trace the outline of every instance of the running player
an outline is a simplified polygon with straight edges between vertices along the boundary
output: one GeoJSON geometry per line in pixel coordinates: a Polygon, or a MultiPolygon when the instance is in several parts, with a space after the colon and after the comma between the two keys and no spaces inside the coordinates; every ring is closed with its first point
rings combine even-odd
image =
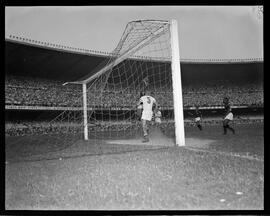
{"type": "Polygon", "coordinates": [[[229,98],[228,97],[224,97],[223,102],[225,110],[225,116],[223,120],[223,125],[224,133],[223,133],[224,135],[227,134],[227,129],[229,129],[234,134],[235,134],[235,130],[228,124],[233,120],[233,115],[229,101],[229,98]]]}
{"type": "Polygon", "coordinates": [[[152,119],[153,113],[153,111],[157,105],[155,98],[154,99],[151,95],[150,97],[150,92],[147,90],[146,89],[145,95],[141,97],[138,103],[137,102],[137,106],[142,105],[142,114],[141,119],[143,131],[143,142],[149,142],[149,125],[152,119]]]}
{"type": "Polygon", "coordinates": [[[194,116],[194,120],[196,124],[196,126],[200,129],[198,130],[202,130],[201,119],[202,121],[202,115],[200,109],[199,111],[199,107],[197,104],[195,107],[195,114],[193,114],[189,112],[190,115],[194,116]]]}
{"type": "Polygon", "coordinates": [[[201,122],[202,118],[202,115],[200,109],[199,111],[199,106],[195,106],[195,122],[197,126],[199,129],[200,130],[202,130],[201,122]]]}

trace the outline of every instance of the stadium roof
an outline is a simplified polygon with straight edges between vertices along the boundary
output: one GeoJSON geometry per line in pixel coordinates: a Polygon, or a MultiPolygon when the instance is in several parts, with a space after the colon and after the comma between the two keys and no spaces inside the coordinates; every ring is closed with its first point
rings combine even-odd
{"type": "Polygon", "coordinates": [[[6,67],[5,72],[9,74],[28,76],[33,76],[51,79],[70,81],[76,80],[92,72],[90,71],[94,68],[104,60],[104,57],[99,54],[88,54],[80,53],[79,56],[77,51],[73,51],[65,50],[61,47],[57,46],[54,48],[48,47],[44,44],[36,45],[14,41],[6,40],[5,45],[6,63],[6,67]]]}
{"type": "MultiPolygon", "coordinates": [[[[8,74],[28,76],[33,76],[50,79],[62,80],[65,82],[70,82],[79,80],[83,77],[93,75],[96,70],[93,70],[106,59],[110,57],[110,53],[91,50],[81,49],[38,41],[30,40],[32,39],[22,38],[10,35],[10,37],[5,39],[6,64],[5,73],[8,74]]],[[[254,58],[252,59],[181,59],[181,64],[200,64],[228,64],[235,63],[233,64],[254,63],[263,63],[263,59],[259,58],[254,58]]],[[[137,57],[141,59],[149,59],[148,57],[142,56],[137,57]]]]}

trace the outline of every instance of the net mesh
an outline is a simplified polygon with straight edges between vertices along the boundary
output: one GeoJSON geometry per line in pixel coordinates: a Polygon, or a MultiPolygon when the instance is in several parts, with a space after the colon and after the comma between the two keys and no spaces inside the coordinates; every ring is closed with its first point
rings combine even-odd
{"type": "MultiPolygon", "coordinates": [[[[142,136],[142,130],[140,118],[137,114],[137,103],[142,93],[147,89],[156,100],[161,109],[162,117],[162,122],[159,127],[164,136],[172,136],[161,129],[166,127],[168,131],[173,132],[167,128],[174,126],[173,117],[173,103],[172,86],[171,63],[170,31],[168,22],[150,21],[135,21],[128,24],[117,46],[106,60],[91,72],[92,76],[86,76],[80,79],[80,81],[87,81],[86,96],[87,94],[87,122],[89,142],[93,144],[100,144],[102,140],[136,139],[140,140],[142,136]]],[[[43,132],[39,134],[37,127],[34,136],[25,136],[15,141],[18,143],[24,143],[23,149],[28,152],[26,145],[30,148],[35,145],[59,145],[63,148],[73,145],[80,140],[84,140],[84,127],[83,96],[81,85],[77,100],[70,102],[71,106],[47,123],[43,132]]],[[[153,127],[156,127],[155,121],[152,122],[153,127]]]]}

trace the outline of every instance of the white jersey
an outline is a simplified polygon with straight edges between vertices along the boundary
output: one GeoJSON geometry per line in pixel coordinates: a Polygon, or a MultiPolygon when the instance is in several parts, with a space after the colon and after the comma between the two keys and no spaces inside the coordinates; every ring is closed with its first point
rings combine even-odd
{"type": "Polygon", "coordinates": [[[145,96],[147,95],[143,96],[140,98],[140,103],[143,103],[143,111],[149,112],[151,111],[152,113],[152,108],[154,103],[156,103],[155,97],[154,99],[152,96],[145,96]]]}
{"type": "Polygon", "coordinates": [[[231,120],[232,122],[233,118],[233,113],[231,111],[230,113],[226,115],[225,119],[231,120]]]}
{"type": "Polygon", "coordinates": [[[156,101],[153,97],[149,96],[142,96],[140,99],[140,103],[142,103],[143,107],[142,117],[141,118],[145,120],[151,121],[153,113],[152,108],[154,103],[156,103],[156,101]]]}

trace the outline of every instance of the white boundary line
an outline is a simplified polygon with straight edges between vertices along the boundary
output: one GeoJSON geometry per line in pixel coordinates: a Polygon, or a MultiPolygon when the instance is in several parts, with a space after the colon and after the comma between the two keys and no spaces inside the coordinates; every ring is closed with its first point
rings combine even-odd
{"type": "Polygon", "coordinates": [[[184,146],[183,148],[187,149],[188,150],[200,152],[204,152],[212,154],[216,154],[224,156],[236,157],[244,159],[252,160],[261,161],[259,162],[264,162],[264,160],[256,157],[248,156],[241,155],[234,153],[229,153],[218,151],[213,151],[201,149],[199,149],[191,147],[184,146]]]}

